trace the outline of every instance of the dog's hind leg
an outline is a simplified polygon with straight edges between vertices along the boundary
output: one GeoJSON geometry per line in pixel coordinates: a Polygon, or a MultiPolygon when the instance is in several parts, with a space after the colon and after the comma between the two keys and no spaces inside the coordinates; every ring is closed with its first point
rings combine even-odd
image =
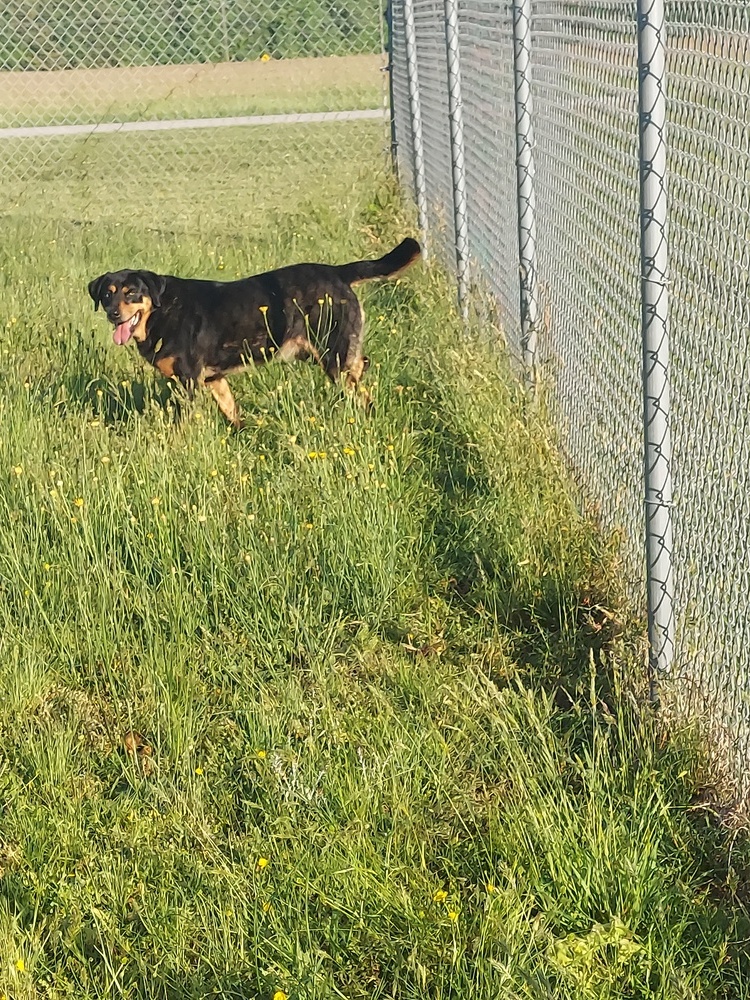
{"type": "Polygon", "coordinates": [[[352,304],[357,310],[350,316],[346,336],[339,337],[338,341],[326,358],[325,369],[334,382],[343,377],[344,389],[350,395],[356,395],[357,399],[368,408],[372,403],[371,395],[359,384],[363,375],[369,366],[369,359],[364,356],[363,349],[365,317],[362,305],[355,299],[352,304]]]}
{"type": "Polygon", "coordinates": [[[282,343],[275,355],[275,360],[284,362],[288,362],[298,360],[305,360],[312,358],[319,364],[321,364],[321,358],[319,352],[306,336],[296,336],[288,339],[282,343]]]}

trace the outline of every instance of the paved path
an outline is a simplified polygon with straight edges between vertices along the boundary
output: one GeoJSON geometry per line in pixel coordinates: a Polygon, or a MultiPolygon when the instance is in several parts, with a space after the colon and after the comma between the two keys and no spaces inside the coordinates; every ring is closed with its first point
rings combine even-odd
{"type": "Polygon", "coordinates": [[[85,135],[90,136],[115,133],[150,132],[245,126],[259,126],[385,119],[385,111],[380,109],[328,112],[287,114],[169,120],[93,123],[87,124],[0,128],[0,139],[85,135]]]}

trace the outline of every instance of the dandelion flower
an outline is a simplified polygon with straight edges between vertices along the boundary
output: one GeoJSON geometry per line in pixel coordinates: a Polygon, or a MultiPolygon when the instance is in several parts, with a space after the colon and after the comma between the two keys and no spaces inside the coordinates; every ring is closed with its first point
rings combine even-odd
{"type": "Polygon", "coordinates": [[[25,963],[23,958],[18,958],[15,964],[16,970],[20,972],[25,972],[25,963]]]}
{"type": "MultiPolygon", "coordinates": [[[[261,56],[260,59],[261,62],[265,62],[270,61],[271,57],[269,54],[264,52],[261,56]]],[[[274,996],[274,1000],[286,1000],[286,996],[280,993],[274,996]]]]}
{"type": "Polygon", "coordinates": [[[492,894],[496,891],[496,887],[492,882],[488,882],[486,885],[486,890],[488,894],[492,894]]]}
{"type": "Polygon", "coordinates": [[[459,916],[458,912],[452,910],[448,912],[448,916],[449,920],[455,922],[458,920],[458,916],[459,916]]]}
{"type": "Polygon", "coordinates": [[[195,771],[196,775],[201,776],[202,776],[204,772],[202,767],[198,766],[200,767],[196,767],[195,771]]]}
{"type": "Polygon", "coordinates": [[[74,503],[76,507],[81,508],[84,506],[84,500],[82,497],[78,497],[74,499],[74,503]]]}
{"type": "Polygon", "coordinates": [[[269,863],[269,859],[263,857],[259,858],[257,863],[257,867],[262,870],[266,868],[269,863]]]}
{"type": "Polygon", "coordinates": [[[433,895],[433,900],[439,903],[444,902],[447,898],[447,892],[441,889],[436,891],[433,895]]]}
{"type": "Polygon", "coordinates": [[[268,756],[267,755],[266,751],[262,749],[258,749],[257,751],[256,749],[256,756],[260,759],[264,759],[268,756]]]}
{"type": "Polygon", "coordinates": [[[343,454],[347,456],[351,456],[355,455],[355,450],[352,448],[347,446],[343,448],[343,454]]]}

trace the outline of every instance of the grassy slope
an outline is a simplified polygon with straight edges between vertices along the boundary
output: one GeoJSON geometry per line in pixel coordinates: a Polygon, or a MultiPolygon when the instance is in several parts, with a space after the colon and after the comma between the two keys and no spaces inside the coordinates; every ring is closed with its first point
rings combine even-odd
{"type": "MultiPolygon", "coordinates": [[[[375,412],[369,419],[336,396],[313,367],[271,368],[234,380],[249,423],[243,435],[229,435],[208,400],[185,409],[127,350],[116,350],[85,296],[85,281],[113,263],[113,229],[70,221],[5,217],[0,244],[0,691],[0,993],[9,997],[270,997],[279,989],[294,997],[746,997],[748,923],[735,894],[738,863],[693,803],[701,760],[638,714],[617,680],[631,655],[622,643],[604,643],[600,608],[609,557],[594,531],[576,513],[544,427],[528,412],[496,351],[461,335],[449,287],[428,268],[366,292],[375,412]],[[131,729],[143,734],[152,754],[134,761],[121,743],[131,729]]],[[[267,224],[230,233],[219,218],[186,236],[172,223],[148,234],[148,263],[184,274],[228,276],[295,258],[348,258],[389,245],[408,228],[387,188],[373,201],[368,186],[352,180],[347,209],[297,201],[267,224]]],[[[116,230],[117,261],[146,261],[142,228],[124,221],[116,230]]]]}

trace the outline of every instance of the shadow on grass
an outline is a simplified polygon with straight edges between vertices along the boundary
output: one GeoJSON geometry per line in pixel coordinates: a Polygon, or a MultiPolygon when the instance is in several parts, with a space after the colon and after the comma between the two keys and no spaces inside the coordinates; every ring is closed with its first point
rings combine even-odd
{"type": "Polygon", "coordinates": [[[56,405],[58,412],[64,416],[68,409],[89,411],[93,417],[101,420],[108,426],[128,421],[155,406],[162,410],[176,423],[181,419],[181,399],[166,380],[141,378],[125,380],[116,383],[104,376],[98,376],[88,372],[77,372],[64,378],[60,387],[61,391],[56,405]]]}
{"type": "MultiPolygon", "coordinates": [[[[680,939],[699,953],[719,931],[731,942],[726,959],[743,982],[750,976],[750,849],[745,830],[726,823],[702,766],[703,754],[694,732],[675,730],[648,705],[643,653],[642,625],[622,609],[622,596],[611,596],[614,577],[607,548],[592,525],[580,522],[581,542],[586,559],[574,559],[572,567],[548,558],[547,572],[532,579],[518,575],[517,533],[523,526],[522,512],[509,511],[482,449],[471,442],[471,429],[463,428],[456,407],[431,380],[423,385],[431,407],[421,417],[430,442],[423,456],[431,469],[434,501],[424,520],[434,558],[435,578],[450,582],[444,597],[463,626],[462,635],[469,641],[453,653],[461,660],[474,652],[470,643],[496,627],[517,670],[511,676],[488,674],[497,689],[520,683],[524,689],[541,693],[554,706],[549,725],[563,738],[572,760],[594,760],[602,731],[613,726],[619,735],[612,743],[612,773],[637,773],[649,756],[670,796],[669,806],[680,819],[684,870],[700,885],[702,896],[688,919],[684,887],[676,883],[664,896],[664,909],[684,913],[680,939]],[[641,762],[640,746],[649,748],[641,762]]],[[[723,996],[745,996],[734,977],[723,996]]],[[[583,783],[578,791],[585,810],[587,791],[583,783]]],[[[598,918],[605,924],[610,915],[603,911],[598,918]]]]}
{"type": "Polygon", "coordinates": [[[180,391],[169,382],[144,369],[134,376],[113,370],[111,352],[101,343],[93,332],[86,337],[80,330],[70,330],[54,344],[54,355],[47,359],[52,366],[44,377],[35,379],[37,399],[39,403],[55,410],[60,417],[73,413],[87,413],[109,426],[127,422],[153,408],[161,409],[175,423],[181,419],[183,401],[180,391]]]}

